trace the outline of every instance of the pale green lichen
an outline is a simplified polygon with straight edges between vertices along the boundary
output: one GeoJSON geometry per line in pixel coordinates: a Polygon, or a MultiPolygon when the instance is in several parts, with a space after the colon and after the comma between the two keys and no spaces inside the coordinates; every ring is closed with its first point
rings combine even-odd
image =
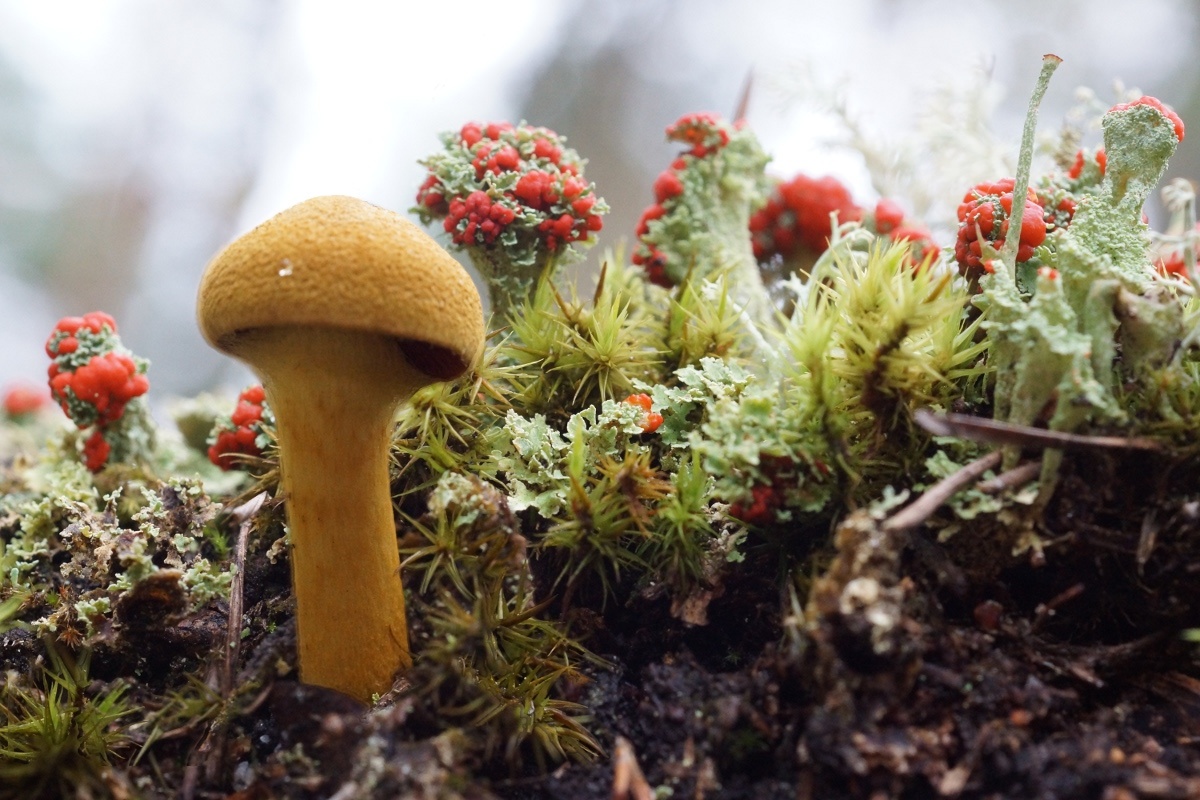
{"type": "Polygon", "coordinates": [[[145,580],[166,570],[177,570],[187,594],[188,610],[195,610],[213,598],[227,594],[231,576],[227,567],[205,557],[206,527],[215,513],[202,485],[196,479],[173,478],[168,481],[130,480],[100,498],[91,473],[71,457],[51,458],[25,472],[25,494],[10,494],[3,499],[9,535],[0,541],[0,588],[8,592],[42,593],[41,615],[26,618],[34,631],[64,637],[95,635],[113,621],[119,598],[145,580]],[[138,527],[124,527],[122,518],[138,527]]]}
{"type": "Polygon", "coordinates": [[[764,170],[770,159],[748,127],[731,125],[723,121],[707,118],[696,124],[711,126],[723,135],[726,143],[709,147],[701,155],[690,151],[680,156],[680,168],[673,170],[682,186],[682,192],[664,201],[665,215],[647,222],[647,231],[641,238],[643,245],[661,257],[665,277],[673,284],[683,283],[685,279],[704,280],[727,274],[730,278],[730,289],[739,305],[757,324],[769,324],[773,314],[751,246],[749,223],[751,213],[765,201],[770,189],[764,170]]]}
{"type": "Polygon", "coordinates": [[[549,425],[541,414],[527,419],[511,409],[506,416],[504,426],[506,445],[492,454],[497,468],[506,475],[512,509],[517,511],[533,507],[545,518],[553,517],[567,506],[571,485],[570,471],[592,471],[602,459],[620,457],[628,447],[639,448],[632,439],[642,432],[641,423],[642,411],[633,404],[604,401],[598,414],[594,406],[570,417],[562,432],[549,425]]]}
{"type": "MultiPolygon", "coordinates": [[[[1156,287],[1148,255],[1149,238],[1141,218],[1144,203],[1159,180],[1178,141],[1172,122],[1152,105],[1133,103],[1113,109],[1103,119],[1108,166],[1102,185],[1082,200],[1069,227],[1052,234],[1047,270],[1040,271],[1032,299],[1023,297],[1004,269],[984,281],[984,304],[997,374],[995,417],[1026,426],[1045,418],[1052,430],[1074,430],[1087,423],[1117,423],[1126,418],[1114,390],[1122,376],[1135,379],[1172,358],[1182,338],[1182,308],[1174,296],[1156,287]]],[[[1047,463],[1047,479],[1059,457],[1052,452],[1047,463]]],[[[1026,165],[1031,157],[1027,150],[1021,158],[1026,165]]]]}
{"type": "Polygon", "coordinates": [[[658,432],[659,438],[670,450],[664,458],[677,459],[676,451],[690,450],[694,430],[703,423],[707,410],[717,401],[737,401],[754,379],[748,371],[736,363],[713,357],[702,357],[697,365],[683,367],[675,371],[670,385],[659,384],[648,388],[656,408],[662,409],[663,422],[658,432]]]}
{"type": "Polygon", "coordinates": [[[199,558],[194,561],[183,571],[182,584],[187,589],[191,606],[195,608],[205,605],[214,598],[228,598],[235,567],[221,565],[205,558],[199,558]]]}

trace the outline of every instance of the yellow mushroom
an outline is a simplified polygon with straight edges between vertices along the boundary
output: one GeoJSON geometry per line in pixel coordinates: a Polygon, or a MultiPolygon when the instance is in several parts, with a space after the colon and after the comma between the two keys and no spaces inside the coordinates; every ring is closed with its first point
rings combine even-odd
{"type": "Polygon", "coordinates": [[[464,269],[417,226],[396,214],[353,198],[333,196],[312,199],[286,210],[230,244],[208,265],[198,293],[198,323],[209,344],[248,363],[261,378],[276,419],[283,493],[289,527],[301,681],[339,690],[364,701],[389,689],[397,672],[411,666],[388,469],[391,426],[397,406],[422,385],[458,376],[474,364],[483,347],[484,331],[480,297],[464,269]]]}

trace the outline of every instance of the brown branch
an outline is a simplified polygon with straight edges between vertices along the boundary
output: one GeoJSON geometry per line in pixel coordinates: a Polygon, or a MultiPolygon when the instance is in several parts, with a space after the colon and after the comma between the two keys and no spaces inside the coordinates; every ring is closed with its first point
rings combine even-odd
{"type": "Polygon", "coordinates": [[[741,90],[737,106],[734,112],[732,119],[735,123],[745,119],[749,107],[752,91],[754,74],[752,69],[747,74],[741,90]]]}
{"type": "Polygon", "coordinates": [[[882,529],[890,531],[900,531],[917,527],[932,515],[942,504],[959,491],[980,478],[984,473],[1000,464],[1002,455],[998,450],[975,460],[943,479],[927,490],[916,500],[894,515],[883,522],[882,529]]]}
{"type": "Polygon", "coordinates": [[[219,668],[211,670],[207,684],[217,691],[221,702],[226,707],[218,715],[185,766],[181,796],[186,800],[194,799],[202,761],[205,781],[211,784],[221,777],[225,756],[226,732],[229,721],[228,705],[234,690],[233,677],[240,651],[243,605],[245,561],[248,537],[254,516],[258,513],[268,496],[266,492],[262,492],[232,510],[229,518],[240,525],[235,547],[224,655],[219,668]]]}
{"type": "Polygon", "coordinates": [[[227,630],[227,643],[224,666],[219,687],[223,697],[228,699],[233,689],[233,677],[240,652],[241,633],[243,612],[245,574],[245,561],[248,537],[253,519],[261,508],[268,496],[266,492],[262,492],[231,511],[230,519],[239,524],[239,528],[234,557],[234,573],[231,584],[227,630]]]}
{"type": "Polygon", "coordinates": [[[1040,461],[1030,461],[1002,473],[977,485],[978,490],[987,494],[997,494],[1021,486],[1038,477],[1043,466],[1040,461]]]}
{"type": "Polygon", "coordinates": [[[1079,450],[1110,449],[1160,451],[1163,447],[1155,440],[1145,437],[1094,436],[1055,431],[1003,422],[974,416],[950,413],[938,414],[925,409],[918,409],[914,414],[915,422],[928,432],[936,436],[947,436],[996,445],[1041,449],[1079,450]]]}
{"type": "Polygon", "coordinates": [[[611,796],[614,800],[653,800],[654,792],[646,780],[640,768],[631,742],[622,736],[617,736],[614,745],[613,768],[613,780],[611,796]]]}

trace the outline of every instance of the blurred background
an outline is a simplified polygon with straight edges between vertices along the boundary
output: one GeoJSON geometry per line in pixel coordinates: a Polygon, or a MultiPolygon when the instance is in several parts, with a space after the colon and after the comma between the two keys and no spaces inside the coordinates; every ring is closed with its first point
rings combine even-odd
{"type": "Polygon", "coordinates": [[[291,0],[168,2],[157,0],[0,0],[0,389],[17,381],[44,381],[44,341],[58,317],[105,309],[118,319],[125,344],[152,362],[150,377],[158,397],[246,384],[250,374],[206,346],[193,324],[195,289],[206,262],[224,244],[274,213],[313,195],[347,193],[402,212],[411,206],[423,175],[416,161],[438,148],[437,134],[471,120],[526,120],[560,131],[589,162],[586,173],[613,208],[594,254],[629,237],[657,176],[676,153],[663,139],[663,128],[687,111],[717,111],[732,116],[751,74],[747,119],[773,157],[772,174],[835,174],[865,206],[886,189],[938,231],[952,230],[953,208],[970,183],[956,183],[940,203],[922,203],[916,180],[886,188],[871,180],[863,155],[849,144],[937,159],[938,138],[986,121],[996,140],[956,167],[964,180],[990,178],[1015,160],[1022,118],[1044,52],[1064,58],[1042,108],[1040,132],[1053,133],[1088,86],[1107,107],[1120,80],[1172,105],[1193,130],[1172,161],[1170,175],[1200,178],[1200,0],[1028,0],[964,3],[954,0],[845,0],[836,3],[633,0],[593,3],[512,0],[504,4],[291,0]]]}

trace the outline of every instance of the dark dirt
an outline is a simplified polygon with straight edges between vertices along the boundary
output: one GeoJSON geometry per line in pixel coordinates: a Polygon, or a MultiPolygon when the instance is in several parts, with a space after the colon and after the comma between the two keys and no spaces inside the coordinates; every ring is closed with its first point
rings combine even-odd
{"type": "MultiPolygon", "coordinates": [[[[983,523],[939,544],[932,529],[894,530],[862,513],[839,526],[832,548],[806,556],[821,563],[800,614],[781,588],[781,553],[768,547],[751,548],[746,562],[731,566],[707,607],[708,625],[688,625],[671,616],[670,601],[633,592],[601,609],[579,604],[565,613],[610,668],[584,667],[589,681],[568,685],[566,698],[591,709],[588,725],[607,755],[593,763],[514,771],[499,754],[483,759],[462,735],[431,715],[417,692],[402,688],[384,709],[367,716],[357,704],[332,691],[296,684],[287,568],[252,548],[246,564],[246,628],[236,682],[258,681],[233,705],[166,733],[114,789],[133,786],[139,772],[174,790],[146,796],[191,798],[442,797],[517,800],[642,798],[654,787],[677,798],[1000,798],[1053,800],[1200,797],[1200,682],[1193,650],[1179,632],[1200,625],[1200,503],[1186,499],[1191,471],[1086,458],[1071,464],[1038,532],[1045,554],[1014,557],[986,537],[996,530],[983,523]],[[614,793],[614,754],[632,752],[644,776],[614,793]]],[[[129,680],[135,697],[162,692],[172,674],[198,669],[221,642],[228,608],[221,602],[182,620],[169,577],[125,601],[117,626],[99,639],[92,676],[129,680]]],[[[0,638],[0,657],[11,669],[29,668],[38,646],[27,634],[12,630],[0,638]]]]}
{"type": "MultiPolygon", "coordinates": [[[[1199,625],[1195,502],[1179,500],[1191,475],[1094,458],[1069,469],[1043,526],[1044,557],[997,558],[993,542],[982,543],[990,557],[959,567],[964,541],[947,549],[920,530],[884,536],[876,523],[853,518],[841,529],[836,557],[814,586],[806,612],[807,647],[797,653],[781,642],[778,583],[730,580],[726,593],[711,603],[709,626],[690,630],[644,610],[615,621],[626,627],[623,667],[598,677],[588,699],[607,748],[618,734],[631,742],[650,787],[669,787],[675,797],[736,798],[1180,798],[1200,796],[1200,689],[1191,646],[1178,637],[1182,628],[1199,625]]],[[[613,767],[568,765],[550,776],[493,785],[507,799],[610,797],[613,767]]]]}

